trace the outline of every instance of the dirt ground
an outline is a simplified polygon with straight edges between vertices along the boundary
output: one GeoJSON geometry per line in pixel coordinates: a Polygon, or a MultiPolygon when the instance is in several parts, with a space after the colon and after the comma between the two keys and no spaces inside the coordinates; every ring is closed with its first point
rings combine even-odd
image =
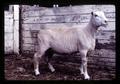
{"type": "MultiPolygon", "coordinates": [[[[40,65],[40,69],[41,73],[39,76],[35,76],[34,74],[32,58],[30,55],[30,57],[26,56],[12,55],[9,55],[5,56],[5,71],[4,69],[5,75],[5,79],[8,80],[83,80],[83,75],[81,75],[79,69],[79,65],[73,63],[69,64],[64,63],[63,65],[63,63],[59,61],[59,62],[52,61],[53,65],[56,70],[56,71],[52,73],[48,68],[46,63],[42,62],[40,65]]],[[[99,69],[88,68],[88,72],[91,77],[91,80],[111,80],[115,79],[115,74],[110,74],[109,71],[105,70],[99,69]]]]}

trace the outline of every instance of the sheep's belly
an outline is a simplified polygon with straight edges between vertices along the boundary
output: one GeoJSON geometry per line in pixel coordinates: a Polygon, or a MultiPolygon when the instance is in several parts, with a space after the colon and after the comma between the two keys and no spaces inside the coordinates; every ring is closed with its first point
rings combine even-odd
{"type": "Polygon", "coordinates": [[[57,43],[54,42],[51,46],[51,48],[55,51],[59,53],[70,53],[78,51],[77,50],[77,45],[73,43],[74,44],[68,43],[60,42],[62,43],[58,42],[60,43],[57,42],[57,43]]]}

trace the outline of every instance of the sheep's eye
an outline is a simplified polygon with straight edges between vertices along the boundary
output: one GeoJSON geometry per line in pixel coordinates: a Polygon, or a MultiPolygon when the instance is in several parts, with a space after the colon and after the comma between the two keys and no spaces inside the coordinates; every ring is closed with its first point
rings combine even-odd
{"type": "Polygon", "coordinates": [[[95,15],[96,18],[98,15],[95,15]]]}

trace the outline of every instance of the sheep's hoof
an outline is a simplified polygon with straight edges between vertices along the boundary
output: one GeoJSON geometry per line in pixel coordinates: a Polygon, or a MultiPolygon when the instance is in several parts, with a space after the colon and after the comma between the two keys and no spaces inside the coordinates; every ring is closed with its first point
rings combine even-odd
{"type": "Polygon", "coordinates": [[[84,75],[84,72],[79,73],[82,75],[84,75]]]}
{"type": "Polygon", "coordinates": [[[86,79],[84,80],[90,80],[90,77],[88,76],[84,78],[86,79]]]}
{"type": "Polygon", "coordinates": [[[80,69],[80,74],[83,75],[84,75],[84,73],[82,68],[78,68],[80,69]]]}
{"type": "Polygon", "coordinates": [[[36,72],[35,75],[38,76],[40,75],[40,72],[36,72]]]}
{"type": "Polygon", "coordinates": [[[54,68],[52,69],[51,70],[52,73],[56,71],[55,70],[54,68]]]}

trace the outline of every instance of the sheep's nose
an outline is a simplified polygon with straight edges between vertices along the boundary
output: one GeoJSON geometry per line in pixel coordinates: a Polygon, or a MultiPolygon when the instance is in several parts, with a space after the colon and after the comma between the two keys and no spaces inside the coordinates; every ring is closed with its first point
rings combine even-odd
{"type": "Polygon", "coordinates": [[[107,19],[106,21],[105,19],[105,24],[108,25],[107,19]]]}

